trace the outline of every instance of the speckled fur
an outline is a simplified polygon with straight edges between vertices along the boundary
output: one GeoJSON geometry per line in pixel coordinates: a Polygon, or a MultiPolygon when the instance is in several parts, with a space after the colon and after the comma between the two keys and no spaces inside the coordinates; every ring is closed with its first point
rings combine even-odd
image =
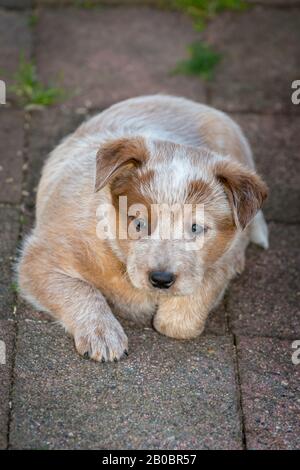
{"type": "Polygon", "coordinates": [[[268,244],[267,228],[260,207],[266,194],[265,185],[256,174],[250,148],[239,127],[226,115],[209,107],[180,98],[158,95],[132,99],[117,104],[83,124],[53,151],[44,167],[37,195],[36,225],[24,244],[18,267],[19,284],[23,296],[38,309],[49,312],[73,335],[78,352],[97,360],[119,360],[128,349],[127,338],[115,314],[143,323],[153,321],[154,327],[161,333],[176,338],[193,338],[202,332],[209,312],[220,300],[228,283],[236,273],[243,271],[245,249],[250,239],[266,248],[268,244]],[[205,208],[205,216],[210,228],[199,250],[187,251],[183,240],[158,240],[100,240],[96,232],[98,206],[104,203],[113,203],[113,182],[123,178],[118,186],[130,196],[140,198],[150,204],[163,203],[184,205],[191,187],[207,188],[194,195],[205,208]],[[153,288],[148,281],[148,271],[159,269],[176,271],[177,281],[166,293],[153,288]],[[115,153],[120,152],[120,158],[110,164],[109,151],[113,162],[115,153]]]}

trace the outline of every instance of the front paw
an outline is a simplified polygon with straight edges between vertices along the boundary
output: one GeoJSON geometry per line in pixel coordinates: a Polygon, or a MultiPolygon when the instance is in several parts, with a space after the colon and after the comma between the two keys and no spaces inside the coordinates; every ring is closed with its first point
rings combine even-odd
{"type": "Polygon", "coordinates": [[[116,319],[112,317],[108,320],[101,321],[101,320],[94,321],[76,328],[74,336],[75,346],[79,354],[86,358],[90,358],[96,361],[106,362],[107,361],[116,361],[128,355],[128,339],[121,325],[116,319]]]}
{"type": "Polygon", "coordinates": [[[160,333],[166,336],[177,339],[191,339],[197,337],[203,332],[205,324],[205,318],[201,318],[196,308],[194,312],[192,308],[191,309],[190,300],[185,298],[185,299],[171,299],[159,306],[158,310],[153,320],[153,327],[160,333]]]}

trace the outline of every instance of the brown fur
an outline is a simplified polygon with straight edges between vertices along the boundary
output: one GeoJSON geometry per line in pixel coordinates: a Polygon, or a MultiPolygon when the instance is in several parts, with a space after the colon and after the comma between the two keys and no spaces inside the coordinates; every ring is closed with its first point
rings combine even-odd
{"type": "Polygon", "coordinates": [[[247,226],[257,212],[261,207],[268,194],[267,186],[258,175],[245,169],[240,165],[229,162],[221,162],[216,165],[216,175],[219,181],[223,184],[234,213],[236,223],[243,229],[247,226]]]}
{"type": "Polygon", "coordinates": [[[97,153],[96,160],[96,177],[95,190],[98,191],[108,184],[111,178],[124,168],[132,166],[137,167],[148,158],[148,151],[144,144],[144,140],[140,138],[129,139],[125,138],[120,138],[118,140],[104,144],[97,153]]]}

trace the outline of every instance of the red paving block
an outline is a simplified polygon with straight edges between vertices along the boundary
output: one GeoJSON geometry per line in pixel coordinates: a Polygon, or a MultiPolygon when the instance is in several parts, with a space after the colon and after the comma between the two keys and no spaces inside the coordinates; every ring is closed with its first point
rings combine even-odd
{"type": "Polygon", "coordinates": [[[300,113],[300,106],[292,105],[291,98],[292,91],[291,86],[292,81],[299,79],[300,59],[299,49],[300,33],[300,9],[284,9],[255,7],[244,12],[226,12],[218,16],[209,24],[204,33],[205,39],[218,51],[222,54],[222,59],[216,70],[215,77],[210,84],[211,105],[230,111],[279,112],[300,113]]]}
{"type": "Polygon", "coordinates": [[[72,341],[58,325],[32,322],[20,322],[15,377],[13,418],[11,428],[11,448],[73,449],[97,449],[101,448],[118,449],[241,449],[242,441],[232,343],[230,337],[201,337],[192,341],[175,341],[149,330],[141,331],[126,330],[129,335],[130,353],[128,358],[118,363],[102,364],[80,358],[74,349],[72,341]]]}
{"type": "Polygon", "coordinates": [[[241,126],[249,140],[252,147],[257,168],[266,181],[270,190],[268,199],[264,207],[264,212],[269,220],[291,223],[292,222],[300,222],[300,187],[299,183],[300,165],[299,151],[300,145],[300,116],[268,115],[269,116],[245,114],[234,114],[232,116],[241,126]]]}
{"type": "Polygon", "coordinates": [[[236,280],[232,283],[229,293],[227,308],[230,318],[230,325],[234,332],[241,335],[252,335],[297,338],[300,332],[300,308],[299,304],[300,294],[299,286],[300,276],[299,267],[300,263],[299,242],[300,226],[287,226],[273,223],[269,225],[270,231],[270,249],[265,251],[256,247],[251,247],[248,252],[245,272],[236,280]]]}
{"type": "Polygon", "coordinates": [[[7,99],[11,100],[12,94],[9,89],[14,82],[14,75],[19,67],[20,59],[20,55],[22,54],[26,57],[30,57],[31,47],[31,32],[28,23],[28,14],[24,12],[9,11],[0,9],[0,79],[5,80],[7,91],[7,99]]]}
{"type": "Polygon", "coordinates": [[[147,8],[128,8],[116,7],[90,10],[68,9],[65,14],[60,10],[51,10],[41,11],[36,29],[37,34],[36,56],[40,75],[45,82],[61,75],[61,81],[69,95],[66,104],[70,106],[90,106],[94,108],[102,108],[126,98],[144,94],[165,93],[186,96],[200,101],[204,101],[204,85],[200,78],[175,75],[171,73],[178,61],[186,57],[186,46],[200,36],[193,29],[191,19],[181,13],[147,8]]]}
{"type": "Polygon", "coordinates": [[[300,417],[300,402],[299,393],[300,365],[293,364],[292,359],[293,350],[291,341],[284,341],[273,338],[249,338],[241,337],[238,342],[238,349],[242,396],[242,401],[247,449],[266,449],[270,450],[281,449],[299,449],[300,445],[299,423],[300,417]]]}

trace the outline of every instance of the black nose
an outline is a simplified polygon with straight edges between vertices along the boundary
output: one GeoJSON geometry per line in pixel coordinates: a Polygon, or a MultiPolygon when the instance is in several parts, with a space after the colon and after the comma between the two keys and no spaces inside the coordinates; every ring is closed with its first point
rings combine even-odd
{"type": "Polygon", "coordinates": [[[160,271],[151,271],[149,275],[149,279],[152,285],[157,288],[164,289],[168,289],[175,281],[175,276],[174,274],[170,272],[160,271]]]}

